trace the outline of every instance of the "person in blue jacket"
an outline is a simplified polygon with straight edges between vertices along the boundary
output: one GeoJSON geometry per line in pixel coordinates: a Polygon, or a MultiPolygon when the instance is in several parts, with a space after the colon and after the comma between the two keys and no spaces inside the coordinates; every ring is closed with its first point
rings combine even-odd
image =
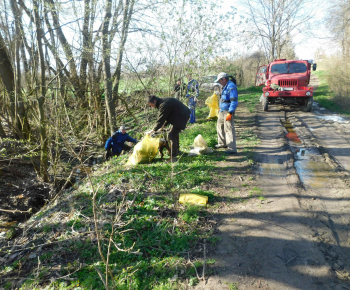
{"type": "Polygon", "coordinates": [[[189,123],[193,124],[196,121],[195,116],[195,111],[197,99],[199,95],[199,87],[198,83],[194,78],[193,80],[192,75],[188,75],[187,77],[189,81],[187,85],[186,97],[189,98],[188,106],[191,112],[189,123]]]}
{"type": "Polygon", "coordinates": [[[238,96],[237,87],[235,83],[229,80],[229,74],[222,72],[218,74],[216,81],[222,85],[222,92],[219,104],[220,109],[218,118],[217,123],[217,128],[218,144],[214,147],[219,148],[228,148],[225,152],[227,154],[237,154],[236,140],[236,136],[234,123],[234,119],[235,111],[238,105],[238,96]]]}
{"type": "Polygon", "coordinates": [[[138,143],[139,141],[129,136],[126,132],[126,128],[125,126],[121,126],[118,131],[114,132],[112,136],[107,140],[105,144],[105,148],[107,152],[106,157],[107,161],[110,157],[116,156],[114,155],[119,156],[124,149],[124,151],[128,151],[132,148],[124,143],[126,142],[126,141],[134,143],[138,143]]]}

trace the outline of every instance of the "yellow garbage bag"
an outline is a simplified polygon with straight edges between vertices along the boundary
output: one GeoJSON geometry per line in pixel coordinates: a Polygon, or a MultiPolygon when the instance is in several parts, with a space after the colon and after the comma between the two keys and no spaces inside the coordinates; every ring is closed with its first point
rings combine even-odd
{"type": "Polygon", "coordinates": [[[192,204],[201,205],[206,205],[208,202],[208,196],[204,196],[197,194],[180,194],[179,201],[182,204],[188,203],[192,204]]]}
{"type": "Polygon", "coordinates": [[[209,108],[210,109],[209,116],[208,115],[207,119],[211,119],[216,117],[216,118],[218,117],[219,107],[218,97],[214,92],[214,94],[206,99],[205,103],[209,108]]]}
{"type": "Polygon", "coordinates": [[[159,145],[159,138],[153,138],[148,135],[144,135],[146,136],[140,142],[135,145],[132,155],[129,158],[127,163],[125,164],[126,166],[131,165],[136,165],[139,163],[149,163],[153,160],[156,155],[158,151],[159,145]]]}

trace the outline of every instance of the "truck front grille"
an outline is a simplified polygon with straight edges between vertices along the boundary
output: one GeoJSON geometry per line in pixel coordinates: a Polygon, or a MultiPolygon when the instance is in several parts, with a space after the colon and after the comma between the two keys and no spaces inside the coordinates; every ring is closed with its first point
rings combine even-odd
{"type": "Polygon", "coordinates": [[[279,86],[282,87],[296,87],[298,85],[298,81],[296,80],[279,80],[278,83],[279,86]]]}

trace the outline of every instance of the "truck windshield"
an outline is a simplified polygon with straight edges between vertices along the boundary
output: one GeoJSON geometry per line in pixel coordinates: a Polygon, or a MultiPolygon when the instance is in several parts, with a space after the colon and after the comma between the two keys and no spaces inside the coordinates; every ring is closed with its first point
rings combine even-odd
{"type": "Polygon", "coordinates": [[[307,67],[305,63],[279,63],[281,64],[276,64],[272,65],[271,69],[271,73],[274,74],[285,74],[300,73],[304,73],[307,71],[307,67]]]}
{"type": "Polygon", "coordinates": [[[218,76],[206,76],[202,78],[201,81],[203,83],[214,83],[217,77],[218,76]]]}

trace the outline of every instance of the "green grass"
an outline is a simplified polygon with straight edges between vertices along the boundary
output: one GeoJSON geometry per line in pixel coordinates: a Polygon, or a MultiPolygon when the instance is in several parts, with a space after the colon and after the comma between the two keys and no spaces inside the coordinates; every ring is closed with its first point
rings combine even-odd
{"type": "Polygon", "coordinates": [[[197,205],[189,204],[188,203],[182,213],[179,214],[179,216],[183,221],[188,222],[197,221],[199,216],[199,213],[201,206],[197,205]]]}
{"type": "Polygon", "coordinates": [[[248,109],[250,113],[254,112],[255,110],[256,105],[259,103],[259,99],[262,93],[262,87],[258,87],[252,86],[254,87],[250,87],[241,89],[240,88],[238,89],[239,97],[239,103],[244,103],[244,104],[248,109]]]}
{"type": "MultiPolygon", "coordinates": [[[[109,163],[111,169],[103,174],[92,176],[93,187],[99,188],[96,199],[99,212],[103,212],[103,208],[113,209],[121,203],[122,195],[110,196],[108,189],[111,184],[121,188],[125,187],[135,189],[138,194],[134,205],[123,215],[122,224],[113,236],[113,241],[123,249],[132,248],[133,253],[120,251],[113,246],[110,255],[110,263],[113,273],[113,277],[118,289],[179,289],[177,280],[189,279],[189,283],[196,284],[195,271],[193,267],[186,265],[187,253],[199,239],[207,239],[213,234],[209,231],[204,233],[198,226],[199,217],[206,215],[205,208],[194,205],[189,205],[178,207],[174,206],[180,193],[195,193],[208,196],[210,203],[215,201],[215,192],[200,190],[199,185],[212,181],[212,173],[215,169],[213,155],[205,155],[194,157],[184,157],[172,167],[169,163],[160,162],[158,155],[152,164],[141,164],[128,168],[120,165],[127,161],[127,156],[123,155],[117,158],[113,158],[109,163]],[[145,187],[140,186],[144,177],[146,171],[149,178],[145,187]],[[178,173],[172,177],[172,173],[178,173]]],[[[81,269],[68,277],[77,279],[69,284],[59,280],[53,283],[52,287],[60,289],[70,289],[78,286],[84,289],[104,289],[103,284],[94,267],[104,273],[106,267],[101,261],[96,242],[89,239],[83,239],[79,241],[66,242],[58,254],[54,249],[41,255],[42,269],[39,276],[32,275],[23,285],[21,289],[34,289],[36,284],[32,281],[39,282],[45,277],[46,268],[57,255],[70,262],[61,265],[60,276],[68,275],[78,268],[77,261],[84,261],[85,266],[81,269]]],[[[94,226],[83,217],[92,217],[91,194],[91,187],[87,184],[82,183],[71,195],[74,202],[64,206],[69,213],[69,208],[74,209],[76,213],[71,219],[56,226],[64,230],[67,236],[73,236],[81,229],[88,229],[94,226]]],[[[195,137],[201,133],[211,147],[216,144],[216,122],[206,122],[207,108],[199,108],[197,115],[198,123],[188,127],[180,137],[181,150],[189,151],[195,137]]],[[[102,231],[102,236],[108,239],[111,234],[111,224],[107,222],[100,226],[102,231]]],[[[44,233],[50,232],[54,227],[47,225],[37,231],[44,233]]],[[[107,241],[102,239],[102,249],[105,256],[107,252],[107,241]]],[[[126,194],[127,201],[133,200],[135,192],[126,194]]],[[[49,216],[49,212],[40,213],[40,217],[49,216]]]]}
{"type": "Polygon", "coordinates": [[[350,113],[348,109],[344,106],[340,100],[336,98],[334,92],[331,91],[328,84],[327,85],[326,75],[326,71],[316,71],[312,73],[319,77],[320,84],[317,89],[314,93],[314,100],[318,102],[321,106],[330,110],[336,113],[342,113],[340,114],[350,115],[350,113]]]}
{"type": "Polygon", "coordinates": [[[229,290],[238,290],[239,289],[237,283],[226,283],[229,288],[229,290]]]}

